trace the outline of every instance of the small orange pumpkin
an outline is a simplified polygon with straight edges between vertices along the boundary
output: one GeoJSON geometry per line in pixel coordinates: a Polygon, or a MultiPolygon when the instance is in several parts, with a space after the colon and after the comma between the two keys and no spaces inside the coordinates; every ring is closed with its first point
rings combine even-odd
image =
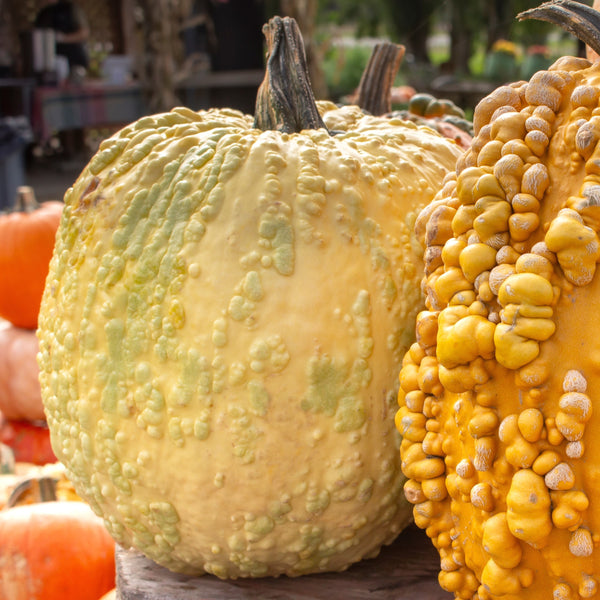
{"type": "MultiPolygon", "coordinates": [[[[9,420],[26,420],[30,421],[45,420],[45,416],[41,398],[41,390],[38,378],[39,370],[36,359],[39,344],[34,330],[21,329],[5,322],[0,324],[0,412],[9,420]]],[[[0,231],[0,241],[3,235],[0,231]]],[[[3,296],[0,290],[0,298],[3,296]]]]}
{"type": "Polygon", "coordinates": [[[45,421],[35,422],[36,423],[20,420],[16,421],[12,421],[5,418],[0,413],[0,442],[6,445],[12,449],[15,461],[40,465],[57,462],[51,446],[49,430],[45,421]]]}
{"type": "Polygon", "coordinates": [[[0,316],[21,328],[35,329],[44,286],[54,245],[56,231],[62,214],[63,203],[58,201],[50,201],[37,205],[31,193],[20,194],[21,205],[17,211],[0,215],[0,316]]]}
{"type": "Polygon", "coordinates": [[[82,502],[50,501],[13,507],[0,511],[0,563],[1,567],[0,588],[0,600],[96,600],[115,587],[114,542],[106,530],[101,519],[95,515],[89,505],[82,502]]]}

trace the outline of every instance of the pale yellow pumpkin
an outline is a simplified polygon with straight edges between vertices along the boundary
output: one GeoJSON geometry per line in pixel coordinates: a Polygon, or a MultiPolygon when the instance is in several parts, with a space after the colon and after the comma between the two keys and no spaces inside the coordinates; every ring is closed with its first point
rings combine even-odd
{"type": "MultiPolygon", "coordinates": [[[[226,577],[278,575],[341,570],[364,557],[374,555],[409,522],[393,415],[401,357],[414,337],[414,317],[421,303],[421,250],[412,231],[417,210],[427,203],[463,151],[454,143],[427,129],[398,120],[366,116],[358,107],[313,106],[314,127],[292,126],[277,110],[261,101],[257,115],[273,116],[273,130],[253,125],[253,118],[225,108],[196,112],[182,108],[136,121],[105,142],[67,194],[40,315],[40,360],[43,395],[56,456],[66,465],[77,492],[91,504],[120,545],[135,547],[168,569],[226,577]]],[[[275,62],[282,43],[280,30],[273,32],[275,62]]]]}

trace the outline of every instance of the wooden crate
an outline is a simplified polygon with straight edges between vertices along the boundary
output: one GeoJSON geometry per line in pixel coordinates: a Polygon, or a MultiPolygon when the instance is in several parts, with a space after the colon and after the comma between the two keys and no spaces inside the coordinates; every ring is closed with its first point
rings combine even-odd
{"type": "Polygon", "coordinates": [[[298,578],[281,577],[277,578],[222,580],[212,576],[192,577],[173,573],[147,559],[137,552],[118,548],[116,554],[117,576],[117,600],[348,600],[451,600],[454,596],[440,589],[437,579],[439,568],[439,555],[423,531],[413,525],[404,530],[393,544],[382,549],[377,558],[362,561],[344,572],[302,576],[298,578]]]}

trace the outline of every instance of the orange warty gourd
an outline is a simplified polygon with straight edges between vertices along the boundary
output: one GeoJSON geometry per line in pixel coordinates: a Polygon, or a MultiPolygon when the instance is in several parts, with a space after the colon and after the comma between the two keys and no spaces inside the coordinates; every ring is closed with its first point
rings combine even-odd
{"type": "Polygon", "coordinates": [[[53,250],[56,232],[62,213],[63,203],[58,201],[49,201],[38,205],[27,201],[17,211],[0,215],[0,317],[7,320],[16,326],[27,329],[35,329],[43,291],[53,250]]]}
{"type": "MultiPolygon", "coordinates": [[[[600,290],[600,116],[600,62],[565,56],[527,81],[503,86],[478,103],[474,116],[475,138],[433,203],[421,212],[415,228],[424,245],[426,309],[416,317],[417,340],[405,356],[400,376],[401,389],[396,424],[403,437],[401,452],[406,497],[414,504],[415,523],[426,531],[440,555],[439,583],[457,598],[479,600],[573,600],[600,596],[600,500],[598,496],[600,465],[600,410],[593,406],[600,391],[600,344],[596,325],[600,290]]],[[[598,26],[600,14],[580,3],[566,0],[545,4],[520,16],[546,19],[568,26],[596,51],[600,48],[598,26]]]]}
{"type": "Polygon", "coordinates": [[[0,411],[7,419],[32,421],[45,419],[39,380],[39,368],[36,359],[39,347],[39,343],[34,330],[24,329],[16,327],[5,322],[0,324],[0,411]]]}
{"type": "Polygon", "coordinates": [[[105,529],[102,520],[94,514],[90,507],[82,502],[51,501],[18,506],[0,511],[0,600],[96,600],[115,587],[114,542],[105,529]]]}

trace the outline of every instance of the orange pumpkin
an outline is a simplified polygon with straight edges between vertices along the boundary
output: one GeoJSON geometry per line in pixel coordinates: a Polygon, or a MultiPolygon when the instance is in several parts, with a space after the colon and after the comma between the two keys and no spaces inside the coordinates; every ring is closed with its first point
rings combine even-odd
{"type": "MultiPolygon", "coordinates": [[[[37,338],[34,330],[22,329],[3,322],[0,326],[0,412],[9,420],[45,420],[38,377],[39,369],[36,358],[39,346],[37,338]]],[[[0,241],[3,235],[0,231],[0,241]]],[[[0,290],[0,298],[3,296],[0,290]]]]}
{"type": "Polygon", "coordinates": [[[107,532],[101,519],[94,514],[89,506],[81,502],[68,502],[53,501],[18,506],[0,511],[0,600],[97,600],[115,586],[114,542],[107,532]]]}
{"type": "Polygon", "coordinates": [[[62,212],[63,203],[58,201],[45,202],[38,206],[31,201],[24,201],[22,210],[0,215],[0,316],[21,328],[35,329],[44,286],[54,245],[55,236],[62,212]]]}
{"type": "Polygon", "coordinates": [[[49,430],[45,422],[13,421],[7,419],[0,415],[0,442],[8,446],[13,450],[15,461],[40,465],[57,462],[51,446],[49,430]]]}

